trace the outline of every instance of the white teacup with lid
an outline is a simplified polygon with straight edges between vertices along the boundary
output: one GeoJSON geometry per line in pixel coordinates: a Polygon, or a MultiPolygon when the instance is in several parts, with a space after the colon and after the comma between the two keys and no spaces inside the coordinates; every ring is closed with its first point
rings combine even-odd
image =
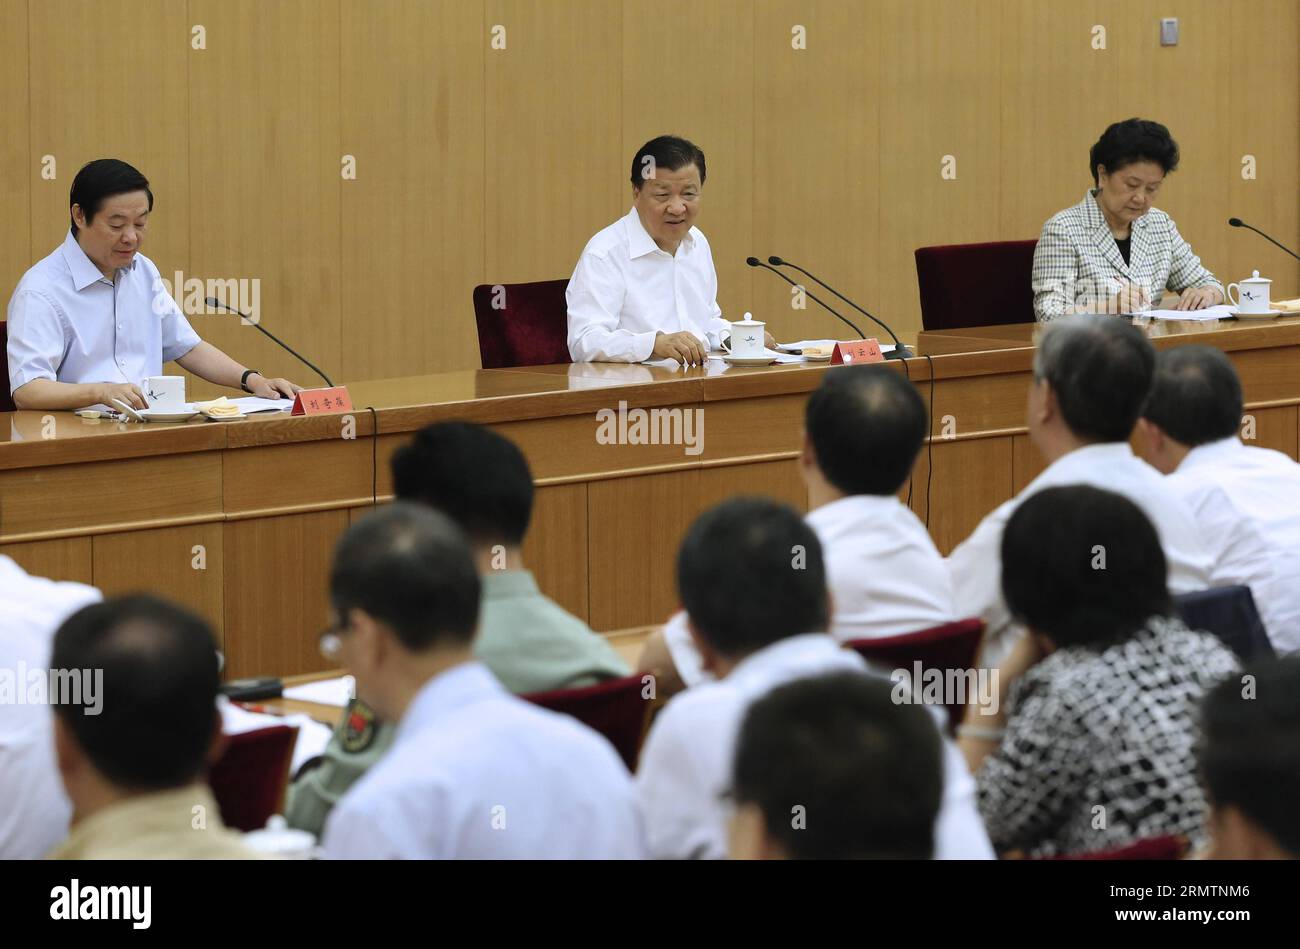
{"type": "Polygon", "coordinates": [[[765,322],[753,320],[751,313],[745,312],[743,321],[735,321],[730,324],[731,328],[730,338],[724,343],[724,347],[732,357],[743,359],[757,359],[766,356],[765,333],[765,322]]]}
{"type": "Polygon", "coordinates": [[[1241,313],[1265,314],[1270,312],[1271,305],[1270,301],[1271,279],[1260,277],[1259,270],[1254,270],[1251,278],[1242,280],[1238,283],[1230,283],[1225,290],[1230,302],[1241,313]],[[1239,295],[1234,298],[1233,293],[1235,287],[1239,295]]]}

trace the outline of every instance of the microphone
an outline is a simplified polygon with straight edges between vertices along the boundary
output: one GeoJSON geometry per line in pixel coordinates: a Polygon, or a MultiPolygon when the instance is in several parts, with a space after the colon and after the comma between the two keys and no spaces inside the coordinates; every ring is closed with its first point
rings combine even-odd
{"type": "MultiPolygon", "coordinates": [[[[860,329],[846,318],[812,293],[801,287],[809,297],[852,329],[859,340],[865,336],[860,329]]],[[[794,281],[785,274],[755,257],[751,256],[746,258],[746,263],[752,267],[761,267],[769,270],[793,286],[800,287],[794,281]]]]}
{"type": "Polygon", "coordinates": [[[906,359],[914,355],[900,340],[889,326],[866,310],[800,266],[774,255],[769,257],[769,263],[776,266],[788,266],[802,273],[846,303],[866,316],[888,332],[895,345],[895,349],[886,355],[886,358],[906,359]]]}
{"type": "Polygon", "coordinates": [[[270,332],[262,327],[251,317],[213,297],[207,297],[204,301],[207,306],[225,310],[240,316],[281,347],[307,366],[324,380],[327,386],[333,388],[334,384],[325,373],[270,332]]]}
{"type": "Polygon", "coordinates": [[[1300,255],[1280,243],[1268,235],[1254,227],[1242,221],[1240,218],[1233,217],[1228,220],[1229,225],[1235,228],[1243,227],[1255,232],[1266,239],[1298,260],[1300,260],[1300,255]]]}

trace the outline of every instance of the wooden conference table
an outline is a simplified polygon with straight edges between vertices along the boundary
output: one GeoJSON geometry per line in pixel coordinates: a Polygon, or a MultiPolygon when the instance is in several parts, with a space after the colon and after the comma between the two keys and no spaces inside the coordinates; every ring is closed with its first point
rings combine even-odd
{"type": "MultiPolygon", "coordinates": [[[[65,411],[0,413],[0,548],[34,574],[93,583],[108,594],[147,589],[190,606],[212,622],[227,656],[227,675],[310,673],[328,668],[316,645],[327,618],[327,580],[332,544],[352,520],[392,497],[389,457],[418,427],[451,418],[485,423],[518,442],[530,461],[538,489],[534,520],[524,552],[543,590],[600,632],[659,623],[676,607],[673,578],[676,548],[687,526],[707,506],[737,494],[765,494],[807,507],[798,467],[804,402],[827,366],[807,364],[741,369],[714,364],[690,370],[606,363],[455,372],[347,384],[357,410],[350,415],[303,418],[255,416],[245,421],[147,425],[85,420],[65,411]],[[632,444],[637,409],[678,409],[676,423],[703,418],[703,439],[694,426],[678,427],[678,444],[632,444]],[[605,444],[619,426],[597,413],[627,411],[624,443],[605,444]]],[[[1031,377],[1033,325],[1011,325],[918,334],[918,351],[933,356],[933,479],[924,449],[912,477],[911,504],[946,554],[985,514],[1023,487],[1043,467],[1025,433],[1025,399],[1031,377]]],[[[1158,323],[1147,328],[1157,347],[1202,341],[1227,351],[1240,371],[1257,443],[1296,456],[1300,432],[1300,316],[1262,323],[1158,323]]],[[[929,402],[930,363],[918,357],[904,367],[929,402]]]]}

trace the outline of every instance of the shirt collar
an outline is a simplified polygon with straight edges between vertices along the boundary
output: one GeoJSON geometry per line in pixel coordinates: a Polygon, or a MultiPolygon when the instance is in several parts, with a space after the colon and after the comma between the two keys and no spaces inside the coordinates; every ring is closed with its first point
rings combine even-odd
{"type": "MultiPolygon", "coordinates": [[[[75,289],[79,292],[99,281],[108,281],[104,275],[79,245],[74,234],[69,230],[62,247],[63,254],[71,275],[75,289]]],[[[138,252],[132,258],[131,263],[126,267],[117,269],[133,270],[139,258],[138,252]]]]}
{"type": "Polygon", "coordinates": [[[1245,448],[1237,436],[1233,435],[1219,440],[1203,444],[1190,449],[1176,470],[1181,471],[1203,465],[1209,465],[1229,458],[1245,448]]]}
{"type": "Polygon", "coordinates": [[[531,571],[524,569],[516,570],[488,571],[483,574],[481,581],[483,599],[498,599],[508,597],[540,595],[540,590],[531,571]]]}
{"type": "MultiPolygon", "coordinates": [[[[633,206],[626,217],[630,258],[635,259],[658,251],[665,254],[642,224],[637,208],[633,206]]],[[[694,245],[693,228],[688,231],[679,248],[684,253],[689,253],[694,245]]]]}
{"type": "Polygon", "coordinates": [[[455,710],[482,700],[505,694],[505,689],[482,662],[468,661],[447,669],[431,678],[417,693],[399,723],[394,739],[395,743],[402,741],[455,710]]]}
{"type": "Polygon", "coordinates": [[[837,658],[846,654],[842,646],[828,633],[807,633],[785,638],[760,649],[742,659],[726,677],[725,681],[739,683],[754,679],[766,680],[776,673],[810,664],[821,665],[829,658],[832,662],[837,658]]]}
{"type": "Polygon", "coordinates": [[[105,839],[116,840],[140,833],[147,827],[171,830],[179,826],[187,826],[196,806],[203,807],[215,827],[224,827],[220,820],[220,811],[209,787],[202,782],[185,786],[133,795],[95,812],[73,826],[66,841],[59,847],[59,851],[74,850],[88,842],[105,839]],[[184,824],[178,821],[183,814],[184,824]]]}
{"type": "Polygon", "coordinates": [[[818,507],[806,515],[805,521],[818,532],[830,527],[847,522],[858,522],[888,516],[903,505],[895,495],[858,495],[846,496],[818,507]]]}
{"type": "Polygon", "coordinates": [[[1052,463],[1038,477],[1042,478],[1050,472],[1054,473],[1078,467],[1087,468],[1100,468],[1136,459],[1128,442],[1104,442],[1085,445],[1069,452],[1052,463]]]}

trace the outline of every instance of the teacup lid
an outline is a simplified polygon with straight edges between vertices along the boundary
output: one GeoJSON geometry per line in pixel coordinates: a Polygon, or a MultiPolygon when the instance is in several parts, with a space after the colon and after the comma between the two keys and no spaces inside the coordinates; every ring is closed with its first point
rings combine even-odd
{"type": "Polygon", "coordinates": [[[1254,270],[1250,279],[1249,277],[1250,282],[1267,282],[1271,283],[1271,278],[1262,278],[1258,270],[1254,270]]]}
{"type": "Polygon", "coordinates": [[[759,321],[754,320],[751,313],[745,311],[744,318],[740,321],[734,321],[732,325],[759,325],[759,321]]]}

